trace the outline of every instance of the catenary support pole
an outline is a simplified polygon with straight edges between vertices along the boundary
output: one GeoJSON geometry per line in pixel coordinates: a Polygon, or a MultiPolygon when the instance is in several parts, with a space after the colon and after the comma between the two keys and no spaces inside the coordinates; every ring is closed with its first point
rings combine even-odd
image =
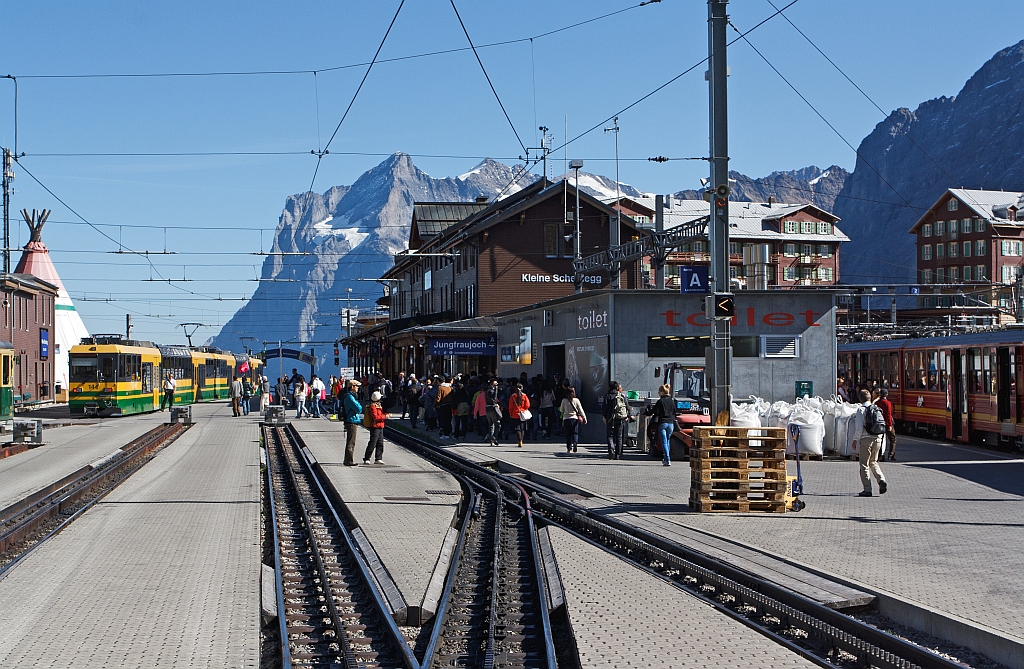
{"type": "Polygon", "coordinates": [[[11,246],[10,237],[10,182],[13,177],[12,160],[12,153],[5,147],[2,151],[3,156],[2,160],[3,166],[2,182],[3,196],[3,273],[8,275],[11,271],[11,261],[10,250],[11,246]]]}
{"type": "MultiPolygon", "coordinates": [[[[665,257],[663,257],[659,248],[658,254],[652,258],[655,274],[655,288],[661,290],[665,288],[665,257]]],[[[658,194],[655,201],[655,232],[660,233],[664,232],[664,218],[665,200],[664,195],[658,194]]]]}
{"type": "MultiPolygon", "coordinates": [[[[728,72],[726,54],[728,16],[726,10],[728,0],[709,0],[709,60],[710,144],[711,182],[712,188],[710,222],[708,229],[710,246],[710,278],[713,297],[729,293],[730,286],[729,267],[729,214],[727,80],[728,72]]],[[[714,318],[710,350],[708,360],[713,423],[721,420],[723,412],[727,418],[731,399],[731,343],[730,320],[726,318],[714,318]]],[[[712,303],[709,307],[708,317],[714,316],[712,303]]]]}

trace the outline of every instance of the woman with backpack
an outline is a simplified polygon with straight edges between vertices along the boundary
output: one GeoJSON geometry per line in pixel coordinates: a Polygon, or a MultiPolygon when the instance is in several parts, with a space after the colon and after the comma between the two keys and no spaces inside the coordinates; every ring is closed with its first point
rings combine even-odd
{"type": "Polygon", "coordinates": [[[532,414],[529,410],[530,404],[530,400],[523,391],[523,385],[516,383],[515,390],[509,399],[509,416],[512,422],[512,429],[516,434],[519,448],[523,447],[524,432],[528,429],[528,422],[532,418],[532,414]]]}
{"type": "Polygon", "coordinates": [[[386,415],[381,402],[382,397],[380,392],[375,391],[371,396],[371,402],[364,410],[364,425],[369,429],[369,440],[364,455],[363,462],[364,466],[370,464],[370,454],[375,454],[374,464],[383,465],[383,452],[384,448],[383,431],[385,425],[386,415]]]}
{"type": "Polygon", "coordinates": [[[565,389],[565,394],[559,407],[562,418],[562,423],[565,435],[567,451],[571,453],[578,451],[579,431],[579,426],[587,423],[587,417],[579,400],[576,396],[575,389],[570,386],[565,389]]]}

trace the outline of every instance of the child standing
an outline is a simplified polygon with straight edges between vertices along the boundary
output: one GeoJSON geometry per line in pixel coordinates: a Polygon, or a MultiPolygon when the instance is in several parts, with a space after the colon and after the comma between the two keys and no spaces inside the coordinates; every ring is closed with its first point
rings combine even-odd
{"type": "Polygon", "coordinates": [[[375,457],[374,464],[383,465],[384,462],[382,458],[384,448],[383,431],[385,424],[386,414],[382,407],[381,402],[382,397],[381,393],[374,391],[371,396],[371,402],[367,408],[372,417],[369,427],[370,436],[368,444],[364,454],[363,464],[370,465],[370,457],[375,451],[375,457]]]}

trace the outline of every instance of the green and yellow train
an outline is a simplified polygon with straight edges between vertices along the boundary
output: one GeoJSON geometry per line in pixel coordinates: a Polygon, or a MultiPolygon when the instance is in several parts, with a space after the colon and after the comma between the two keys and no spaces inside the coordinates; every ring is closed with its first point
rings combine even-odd
{"type": "MultiPolygon", "coordinates": [[[[227,399],[232,376],[248,377],[253,383],[257,382],[263,364],[258,358],[218,350],[214,348],[159,345],[146,341],[127,340],[115,335],[86,338],[70,350],[70,373],[69,406],[72,415],[120,416],[153,411],[160,408],[164,380],[169,374],[175,381],[175,405],[227,399]]],[[[4,352],[0,342],[0,358],[4,352]]]]}

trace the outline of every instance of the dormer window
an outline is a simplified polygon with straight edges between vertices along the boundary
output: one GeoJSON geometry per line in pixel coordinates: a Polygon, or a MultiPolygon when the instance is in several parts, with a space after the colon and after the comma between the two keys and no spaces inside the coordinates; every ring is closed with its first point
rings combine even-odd
{"type": "Polygon", "coordinates": [[[814,234],[815,230],[815,222],[811,221],[801,221],[801,232],[804,234],[814,234]]]}
{"type": "Polygon", "coordinates": [[[947,211],[958,211],[958,200],[955,198],[951,198],[947,203],[947,211]]]}
{"type": "Polygon", "coordinates": [[[822,221],[817,223],[817,233],[824,235],[831,235],[832,233],[831,224],[828,222],[822,221]]]}

